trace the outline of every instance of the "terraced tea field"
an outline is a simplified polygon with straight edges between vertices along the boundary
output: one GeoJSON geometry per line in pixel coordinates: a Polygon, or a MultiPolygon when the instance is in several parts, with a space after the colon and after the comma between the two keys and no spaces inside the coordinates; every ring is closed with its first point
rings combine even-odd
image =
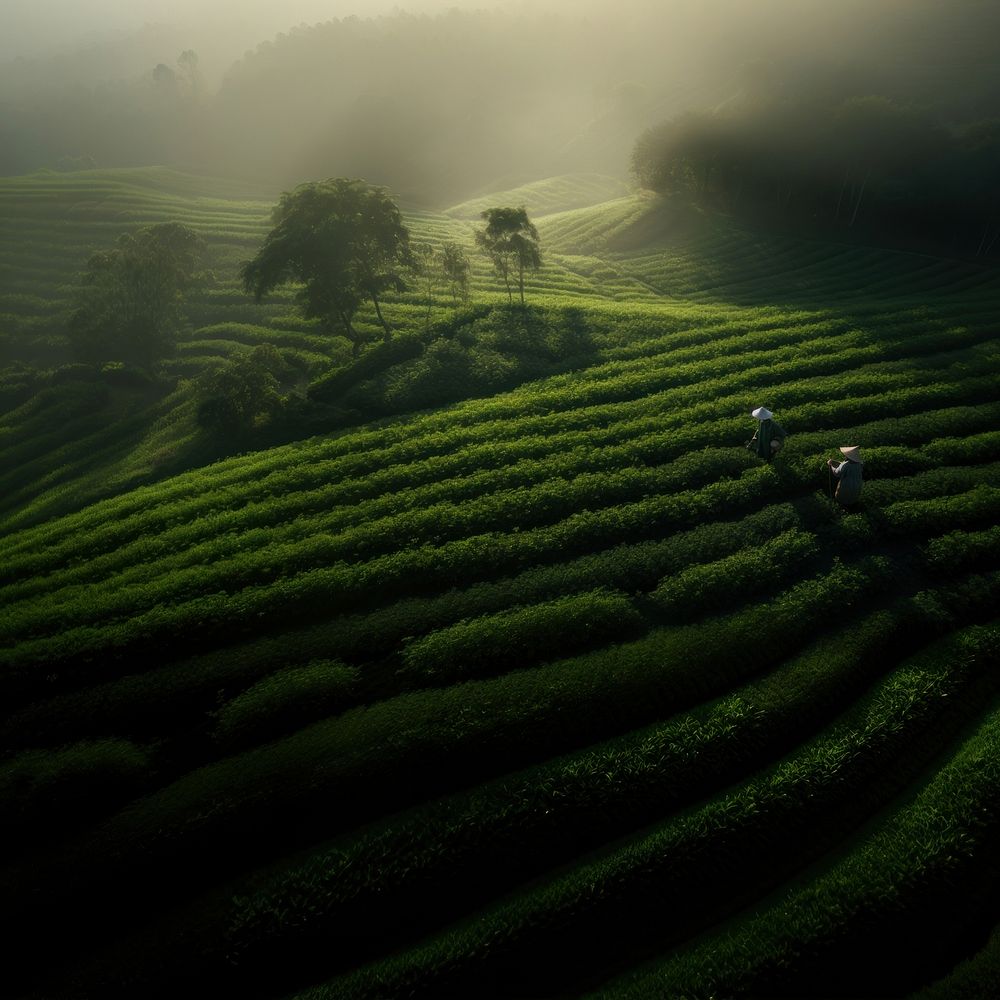
{"type": "MultiPolygon", "coordinates": [[[[927,996],[988,996],[997,979],[1000,870],[1000,345],[1000,287],[991,272],[954,262],[752,234],[713,219],[670,228],[660,207],[633,195],[539,219],[547,263],[528,291],[553,317],[573,312],[595,344],[587,366],[501,392],[227,459],[141,485],[128,481],[105,426],[63,437],[25,406],[4,417],[2,447],[11,466],[38,461],[37,484],[8,505],[0,570],[0,795],[3,799],[5,992],[51,997],[222,995],[327,997],[634,996],[907,996],[945,978],[927,996]],[[824,460],[853,443],[865,451],[862,504],[845,512],[831,502],[824,460]],[[790,437],[771,465],[744,449],[759,404],[773,409],[790,437]],[[101,501],[85,503],[93,469],[124,476],[101,501]],[[65,448],[57,468],[44,443],[65,448]]],[[[189,180],[137,171],[75,225],[102,174],[0,181],[2,210],[38,228],[37,252],[5,244],[6,344],[54,339],[80,250],[148,217],[157,190],[182,221],[201,222],[217,259],[217,285],[202,294],[176,373],[215,363],[236,344],[275,339],[319,370],[339,357],[282,300],[259,309],[241,298],[230,266],[260,239],[268,207],[189,180]]],[[[471,222],[460,212],[410,214],[420,239],[469,238],[471,222]]],[[[183,433],[183,401],[157,401],[161,439],[183,433]]],[[[388,307],[417,325],[424,306],[412,293],[388,307]]],[[[477,264],[475,296],[497,296],[496,282],[477,264]]],[[[551,206],[587,185],[543,188],[551,206]]]]}

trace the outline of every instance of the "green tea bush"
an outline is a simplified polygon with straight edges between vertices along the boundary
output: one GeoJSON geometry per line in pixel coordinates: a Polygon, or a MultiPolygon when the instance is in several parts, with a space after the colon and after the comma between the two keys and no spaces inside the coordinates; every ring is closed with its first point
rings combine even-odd
{"type": "MultiPolygon", "coordinates": [[[[939,954],[944,941],[955,947],[978,901],[993,894],[1000,875],[994,848],[1000,825],[996,788],[1000,782],[1000,712],[993,706],[979,726],[913,800],[899,807],[884,825],[811,882],[789,890],[769,908],[742,918],[704,943],[684,950],[652,970],[615,984],[602,995],[620,997],[659,995],[744,995],[761,991],[809,995],[821,981],[825,990],[851,993],[863,982],[865,991],[881,995],[912,979],[920,945],[931,956],[939,954]]],[[[963,656],[996,667],[999,636],[995,628],[978,630],[965,638],[963,656]]]]}
{"type": "Polygon", "coordinates": [[[820,550],[815,537],[804,531],[790,529],[769,540],[715,562],[691,567],[663,580],[650,596],[669,617],[676,620],[684,620],[727,607],[741,600],[747,592],[763,595],[778,593],[780,585],[793,574],[801,571],[820,550]]]}
{"type": "Polygon", "coordinates": [[[390,933],[419,918],[423,925],[457,914],[459,907],[508,887],[512,879],[522,879],[661,816],[690,797],[701,798],[711,789],[724,787],[834,717],[879,673],[935,634],[951,603],[965,616],[991,613],[1000,594],[1000,579],[974,601],[966,593],[940,591],[869,616],[831,642],[825,637],[768,675],[694,711],[481,786],[473,791],[421,806],[331,848],[318,850],[275,873],[236,900],[227,922],[228,956],[246,966],[304,960],[307,944],[332,937],[361,951],[375,938],[375,919],[384,946],[390,933]]]}
{"type": "Polygon", "coordinates": [[[911,500],[894,503],[885,508],[881,515],[889,532],[896,534],[934,534],[956,528],[969,528],[980,524],[995,522],[1000,516],[1000,488],[987,485],[980,485],[958,495],[924,500],[911,500]]]}
{"type": "MultiPolygon", "coordinates": [[[[310,539],[297,550],[317,567],[289,576],[263,563],[260,552],[210,567],[200,566],[174,574],[161,589],[146,587],[111,594],[102,600],[95,594],[63,606],[52,600],[37,610],[8,615],[6,634],[45,633],[55,622],[61,633],[23,639],[0,650],[0,674],[12,689],[26,690],[43,682],[33,664],[55,658],[71,660],[77,678],[99,676],[115,669],[115,661],[95,658],[97,651],[155,645],[165,630],[190,642],[224,631],[235,612],[249,618],[286,621],[290,613],[302,614],[333,606],[346,610],[378,596],[384,601],[418,588],[440,587],[475,578],[488,566],[491,575],[514,571],[572,552],[587,551],[626,539],[664,533],[721,511],[739,511],[775,491],[777,480],[770,467],[750,469],[738,480],[717,483],[699,490],[657,496],[596,511],[583,510],[549,526],[507,535],[484,534],[392,553],[352,566],[331,561],[334,550],[326,539],[310,539]],[[225,577],[231,586],[242,577],[251,585],[232,595],[215,589],[225,577]],[[171,593],[175,604],[163,601],[171,593]]],[[[289,548],[285,555],[268,553],[284,562],[297,551],[289,548]]],[[[547,500],[558,507],[560,490],[547,500]]]]}
{"type": "Polygon", "coordinates": [[[281,670],[269,675],[223,705],[218,714],[215,733],[218,740],[228,748],[263,742],[323,718],[335,715],[356,702],[359,675],[357,669],[333,660],[314,660],[302,666],[281,670]]]}
{"type": "MultiPolygon", "coordinates": [[[[639,640],[491,680],[410,693],[312,725],[287,738],[200,768],[130,806],[100,827],[76,853],[69,869],[58,860],[43,873],[33,870],[16,874],[16,883],[41,880],[63,894],[66,887],[108,878],[112,868],[133,871],[136,865],[154,882],[159,870],[180,877],[176,863],[185,859],[184,878],[198,877],[201,868],[239,864],[310,832],[314,837],[389,809],[556,754],[583,741],[607,738],[718,694],[783,658],[814,635],[817,626],[846,611],[884,582],[892,567],[875,559],[857,568],[843,566],[791,588],[770,605],[763,621],[757,608],[687,628],[656,631],[639,640]],[[316,806],[332,798],[340,804],[335,816],[316,806]],[[252,842],[238,836],[250,824],[256,832],[252,842]],[[744,651],[739,659],[728,655],[735,647],[744,651]]],[[[126,893],[141,884],[133,880],[118,890],[126,893]]]]}
{"type": "Polygon", "coordinates": [[[625,595],[601,589],[578,595],[569,595],[537,605],[516,608],[497,614],[461,622],[404,645],[401,655],[405,675],[452,681],[530,665],[540,660],[569,655],[582,649],[633,635],[643,630],[645,622],[625,595]]]}
{"type": "Polygon", "coordinates": [[[596,944],[610,934],[628,932],[633,949],[641,941],[655,947],[666,937],[725,910],[733,894],[759,891],[827,846],[919,771],[919,764],[929,757],[924,736],[943,725],[953,732],[978,709],[984,676],[989,679],[1000,652],[995,639],[979,647],[980,632],[965,637],[980,654],[955,665],[952,650],[962,639],[947,641],[943,649],[933,647],[893,673],[843,719],[764,774],[592,861],[499,903],[432,941],[364,968],[344,979],[300,994],[303,998],[384,996],[409,991],[455,993],[471,987],[473,980],[487,974],[497,995],[513,995],[567,985],[567,977],[598,973],[609,959],[596,944]]]}
{"type": "Polygon", "coordinates": [[[80,742],[54,750],[26,750],[0,764],[0,798],[4,819],[0,834],[0,842],[9,847],[32,841],[59,839],[104,812],[121,805],[140,789],[152,772],[152,764],[148,751],[122,738],[80,742]]]}
{"type": "Polygon", "coordinates": [[[0,729],[0,743],[27,741],[57,742],[82,737],[95,727],[110,731],[158,733],[165,727],[197,721],[213,702],[218,689],[239,690],[291,661],[302,663],[337,653],[357,660],[390,655],[406,639],[454,624],[462,619],[499,612],[526,601],[539,602],[603,585],[634,593],[649,590],[667,573],[725,556],[747,544],[765,541],[777,532],[803,524],[824,525],[835,517],[828,503],[800,511],[790,504],[771,505],[738,521],[713,522],[658,539],[618,546],[563,562],[526,569],[515,576],[446,591],[434,597],[406,597],[387,606],[240,643],[53,698],[14,713],[0,729]]]}
{"type": "Polygon", "coordinates": [[[933,570],[951,574],[993,565],[1000,563],[1000,525],[981,531],[970,531],[957,530],[930,540],[926,545],[925,552],[927,564],[933,570]]]}

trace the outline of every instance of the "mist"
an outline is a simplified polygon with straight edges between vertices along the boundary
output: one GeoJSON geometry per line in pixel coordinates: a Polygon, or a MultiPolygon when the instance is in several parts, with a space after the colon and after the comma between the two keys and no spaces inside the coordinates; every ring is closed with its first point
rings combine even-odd
{"type": "Polygon", "coordinates": [[[972,0],[944,7],[926,0],[827,3],[820,0],[687,0],[522,4],[421,0],[405,6],[376,0],[293,0],[289,4],[149,0],[34,3],[18,0],[5,5],[0,47],[0,172],[163,164],[194,172],[254,180],[272,189],[319,177],[350,174],[388,185],[409,203],[441,206],[476,194],[557,174],[588,171],[629,178],[636,142],[646,131],[688,112],[736,115],[764,100],[786,110],[808,104],[830,110],[845,100],[874,94],[923,111],[951,129],[994,116],[998,77],[991,51],[999,21],[993,4],[972,0]]]}
{"type": "MultiPolygon", "coordinates": [[[[0,20],[0,61],[19,57],[24,58],[100,43],[140,32],[146,26],[157,26],[190,34],[190,41],[237,58],[244,49],[293,26],[349,16],[371,17],[390,13],[401,5],[390,0],[294,0],[276,5],[268,0],[212,0],[208,3],[197,0],[47,0],[41,4],[32,0],[6,0],[0,20]]],[[[477,6],[467,0],[417,0],[406,9],[424,12],[477,6]]]]}

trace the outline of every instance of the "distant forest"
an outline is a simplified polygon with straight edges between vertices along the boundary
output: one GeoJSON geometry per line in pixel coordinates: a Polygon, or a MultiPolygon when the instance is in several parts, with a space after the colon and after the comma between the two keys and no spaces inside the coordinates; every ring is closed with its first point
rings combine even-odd
{"type": "Polygon", "coordinates": [[[154,164],[261,181],[278,188],[337,174],[386,185],[409,204],[440,206],[493,189],[574,170],[627,175],[631,164],[641,183],[663,191],[684,186],[699,199],[728,209],[753,206],[782,220],[832,222],[855,230],[908,227],[973,255],[998,250],[994,229],[997,154],[1000,78],[995,49],[1000,32],[1000,5],[986,0],[849,0],[833,5],[784,0],[651,3],[625,0],[612,13],[520,14],[487,11],[338,20],[296,28],[260,45],[227,68],[207,67],[176,31],[157,32],[60,57],[17,60],[0,66],[0,173],[154,164]]]}
{"type": "Polygon", "coordinates": [[[941,123],[931,114],[877,95],[851,98],[833,105],[797,101],[792,96],[772,95],[769,99],[732,106],[710,113],[690,113],[650,129],[639,138],[633,153],[633,171],[643,186],[667,194],[682,194],[700,205],[792,225],[874,236],[883,241],[945,247],[950,253],[984,259],[1000,255],[1000,117],[964,123],[941,123]]]}

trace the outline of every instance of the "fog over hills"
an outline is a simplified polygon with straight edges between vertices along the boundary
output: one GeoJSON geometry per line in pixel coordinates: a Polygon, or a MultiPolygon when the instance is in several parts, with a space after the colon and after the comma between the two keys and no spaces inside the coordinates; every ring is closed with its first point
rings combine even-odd
{"type": "Polygon", "coordinates": [[[962,122],[990,116],[998,88],[990,47],[1000,20],[993,5],[976,0],[943,6],[928,2],[828,3],[767,0],[747,5],[733,0],[525,5],[513,2],[486,8],[427,0],[402,11],[385,3],[324,3],[308,0],[280,7],[267,4],[110,3],[30,5],[19,0],[5,10],[0,55],[0,173],[9,174],[74,162],[104,166],[160,164],[287,185],[309,177],[353,173],[390,186],[408,200],[442,205],[550,175],[582,169],[627,176],[630,152],[639,133],[667,117],[747,99],[801,99],[808,94],[831,104],[846,97],[875,93],[926,108],[942,120],[962,122]]]}

